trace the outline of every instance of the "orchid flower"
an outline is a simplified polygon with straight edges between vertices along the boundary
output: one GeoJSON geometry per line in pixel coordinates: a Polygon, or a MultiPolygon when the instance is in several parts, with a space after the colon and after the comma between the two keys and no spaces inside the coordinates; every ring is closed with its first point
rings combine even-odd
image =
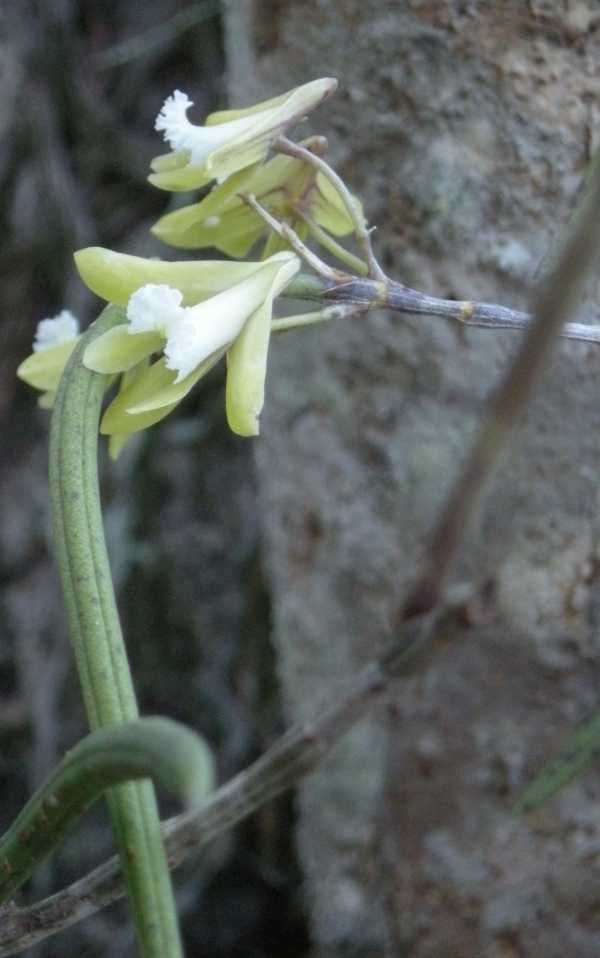
{"type": "Polygon", "coordinates": [[[17,376],[29,385],[43,393],[39,401],[44,408],[52,408],[55,393],[63,371],[79,337],[79,322],[69,310],[62,310],[57,316],[44,319],[38,324],[32,348],[32,354],[20,364],[17,370],[17,376]]]}
{"type": "Polygon", "coordinates": [[[157,187],[171,191],[186,191],[203,186],[215,179],[224,180],[232,174],[265,159],[273,141],[336,90],[337,80],[330,78],[323,78],[295,88],[287,93],[245,109],[216,112],[207,117],[205,126],[192,125],[187,116],[187,111],[193,104],[186,94],[177,89],[165,102],[156,120],[155,128],[162,133],[174,152],[156,158],[150,163],[153,171],[148,180],[157,187]]]}
{"type": "Polygon", "coordinates": [[[268,228],[260,216],[242,200],[240,193],[251,193],[275,218],[289,223],[303,240],[308,230],[302,216],[308,217],[335,236],[346,236],[354,230],[354,225],[339,195],[323,175],[314,171],[301,160],[280,154],[264,164],[256,164],[231,176],[225,183],[215,186],[202,201],[179,209],[162,217],[150,230],[163,242],[182,249],[198,249],[213,247],[232,257],[244,257],[268,228]]]}
{"type": "MultiPolygon", "coordinates": [[[[184,289],[162,283],[147,283],[133,292],[127,304],[127,323],[113,328],[94,341],[85,351],[83,360],[88,369],[107,374],[125,373],[119,392],[106,411],[101,423],[101,432],[111,436],[111,455],[116,456],[128,437],[165,417],[187,394],[201,377],[226,353],[228,359],[226,404],[229,426],[240,436],[258,435],[260,414],[264,401],[264,390],[273,301],[300,269],[300,261],[294,253],[281,252],[260,263],[246,264],[246,275],[240,279],[236,264],[220,264],[234,269],[227,287],[192,306],[184,306],[184,289]],[[151,357],[160,351],[163,356],[151,362],[151,357]]],[[[144,261],[157,267],[157,276],[167,266],[204,266],[208,264],[169,264],[144,261]]]]}

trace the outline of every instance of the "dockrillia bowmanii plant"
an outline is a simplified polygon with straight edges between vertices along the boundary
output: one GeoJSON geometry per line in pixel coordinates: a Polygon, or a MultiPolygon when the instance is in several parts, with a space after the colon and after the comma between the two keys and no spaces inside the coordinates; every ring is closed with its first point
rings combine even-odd
{"type": "MultiPolygon", "coordinates": [[[[258,435],[271,333],[296,319],[276,319],[273,309],[299,275],[306,249],[300,237],[278,235],[263,218],[274,214],[293,223],[305,237],[311,223],[326,244],[350,232],[359,203],[353,199],[350,210],[325,174],[300,157],[270,156],[283,136],[334,91],[337,81],[322,78],[253,107],[212,114],[201,127],[187,119],[191,101],[179,91],[168,97],[155,122],[173,151],[152,161],[151,184],[173,192],[208,186],[208,195],[184,215],[193,230],[179,245],[213,248],[246,255],[268,233],[262,248],[251,261],[198,259],[178,262],[144,258],[98,248],[81,249],[74,258],[82,280],[107,304],[97,321],[84,331],[69,311],[40,321],[30,356],[18,367],[19,378],[41,392],[40,404],[52,411],[50,474],[56,550],[85,706],[93,736],[71,755],[28,806],[0,843],[5,878],[0,887],[6,899],[60,840],[67,826],[105,789],[135,924],[139,951],[144,958],[179,958],[182,949],[154,790],[147,777],[176,789],[187,802],[199,802],[212,782],[211,762],[202,740],[167,720],[140,720],[117,611],[104,542],[98,490],[96,448],[98,431],[108,436],[110,456],[116,457],[131,436],[153,425],[173,411],[205,373],[223,358],[226,364],[226,414],[230,428],[241,437],[258,435]],[[217,216],[220,224],[214,245],[201,241],[202,228],[210,229],[217,216]],[[256,192],[271,212],[256,210],[256,192]],[[68,798],[70,813],[63,815],[61,801],[68,798]]],[[[294,297],[313,298],[324,285],[317,275],[304,277],[294,297]]],[[[305,145],[311,156],[324,151],[324,141],[317,137],[305,145]]],[[[183,228],[165,220],[163,227],[177,243],[183,228]]],[[[344,312],[344,307],[325,305],[324,319],[344,312]]],[[[311,313],[297,318],[300,324],[317,320],[311,313]]]]}
{"type": "MultiPolygon", "coordinates": [[[[6,901],[63,836],[67,826],[105,789],[142,958],[181,958],[182,949],[162,832],[151,778],[176,790],[188,804],[198,804],[212,784],[212,764],[206,745],[194,734],[165,719],[140,719],[120,626],[103,534],[97,474],[97,433],[108,435],[110,456],[116,458],[132,435],[146,430],[174,411],[203,376],[223,358],[226,364],[226,419],[232,431],[243,438],[259,435],[271,334],[382,308],[435,315],[473,325],[525,328],[531,326],[530,315],[487,304],[441,300],[390,280],[376,259],[362,205],[325,159],[328,144],[322,135],[291,141],[289,131],[334,92],[337,81],[324,77],[257,105],[210,114],[202,126],[189,121],[190,98],[179,90],[167,98],[154,124],[172,149],[151,162],[150,183],[167,192],[204,190],[192,203],[168,209],[151,230],[156,237],[179,250],[216,250],[232,259],[197,258],[180,261],[146,258],[92,246],[74,254],[79,277],[105,304],[99,318],[83,332],[68,310],[40,322],[30,356],[19,366],[18,376],[41,393],[40,405],[51,410],[50,476],[56,552],[91,737],[71,752],[0,841],[0,891],[6,901]],[[297,313],[301,300],[314,304],[310,312],[297,313]]],[[[254,806],[263,781],[265,798],[303,774],[327,751],[322,745],[312,754],[313,731],[287,739],[256,771],[251,790],[234,783],[221,796],[224,823],[254,806]]],[[[329,746],[360,713],[355,699],[317,727],[329,746]]],[[[562,331],[571,338],[599,341],[598,329],[567,322],[562,331]]],[[[376,691],[397,668],[396,658],[385,658],[371,676],[376,691]]],[[[405,605],[406,620],[421,608],[419,596],[405,605]]],[[[171,857],[194,845],[188,832],[171,857]]],[[[544,781],[545,794],[554,788],[558,775],[544,781]]],[[[361,708],[374,697],[366,684],[361,708]]],[[[444,526],[443,544],[455,541],[444,526]]],[[[207,813],[212,824],[219,801],[207,813]]],[[[484,476],[488,460],[473,473],[484,476]]],[[[413,654],[410,641],[400,656],[413,654]]],[[[64,914],[73,903],[62,902],[64,914]]]]}

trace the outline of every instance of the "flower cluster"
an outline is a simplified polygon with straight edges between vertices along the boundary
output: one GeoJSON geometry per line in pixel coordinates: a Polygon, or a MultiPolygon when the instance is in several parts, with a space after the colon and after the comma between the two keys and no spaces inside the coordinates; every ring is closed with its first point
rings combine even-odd
{"type": "MultiPolygon", "coordinates": [[[[101,298],[125,308],[124,321],[93,341],[83,353],[83,363],[91,370],[118,379],[117,392],[102,417],[100,431],[108,435],[111,455],[115,457],[130,436],[165,417],[220,358],[227,355],[226,411],[230,429],[243,436],[257,435],[264,394],[266,368],[274,302],[300,269],[300,259],[273,233],[268,239],[259,262],[171,262],[139,258],[99,248],[82,249],[74,258],[82,280],[101,298]]],[[[242,197],[250,193],[270,214],[291,225],[301,240],[314,230],[316,235],[344,236],[354,230],[352,212],[324,174],[298,157],[283,155],[266,158],[274,142],[335,90],[336,81],[328,78],[313,81],[253,107],[211,114],[202,127],[192,124],[186,115],[193,102],[179,90],[165,101],[155,124],[173,151],[152,161],[149,181],[165,191],[186,191],[217,182],[202,200],[164,215],[153,228],[153,233],[168,244],[184,249],[213,247],[232,257],[245,257],[266,230],[264,219],[242,197]]],[[[39,324],[32,355],[19,366],[18,376],[44,393],[40,402],[50,407],[62,372],[79,336],[77,321],[67,312],[39,324]]],[[[314,136],[301,144],[307,151],[321,152],[326,141],[314,136]]],[[[356,216],[363,215],[357,200],[356,216]]]]}

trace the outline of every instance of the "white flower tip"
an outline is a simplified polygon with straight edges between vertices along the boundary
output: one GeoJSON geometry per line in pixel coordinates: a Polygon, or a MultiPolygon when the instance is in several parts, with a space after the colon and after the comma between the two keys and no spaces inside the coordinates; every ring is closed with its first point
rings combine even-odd
{"type": "Polygon", "coordinates": [[[33,352],[40,352],[60,344],[74,340],[79,335],[79,323],[76,317],[68,310],[62,310],[57,316],[40,321],[37,327],[33,347],[33,352]]]}
{"type": "Polygon", "coordinates": [[[187,111],[193,104],[186,94],[177,89],[165,102],[155,122],[155,129],[161,132],[173,151],[189,151],[189,161],[190,165],[202,165],[210,152],[228,138],[230,134],[228,129],[207,130],[206,126],[199,126],[191,123],[187,116],[187,111]]]}
{"type": "Polygon", "coordinates": [[[179,90],[175,90],[173,94],[166,99],[155,121],[155,130],[163,132],[165,140],[175,149],[179,148],[176,144],[183,130],[187,130],[190,124],[187,115],[187,110],[194,104],[187,95],[179,90]]]}
{"type": "MultiPolygon", "coordinates": [[[[203,329],[192,319],[183,319],[172,331],[164,350],[167,368],[178,373],[174,383],[178,383],[185,379],[198,363],[198,349],[203,353],[207,353],[203,348],[203,329]]],[[[207,357],[202,355],[202,359],[207,357]]]]}
{"type": "Polygon", "coordinates": [[[180,319],[184,313],[184,309],[181,305],[183,297],[180,291],[164,284],[148,284],[138,289],[130,298],[127,306],[128,332],[132,334],[155,331],[166,337],[174,322],[180,319]]]}
{"type": "Polygon", "coordinates": [[[310,82],[305,85],[306,88],[314,90],[322,99],[325,99],[332,95],[337,90],[338,84],[338,79],[331,77],[324,77],[310,82]]]}

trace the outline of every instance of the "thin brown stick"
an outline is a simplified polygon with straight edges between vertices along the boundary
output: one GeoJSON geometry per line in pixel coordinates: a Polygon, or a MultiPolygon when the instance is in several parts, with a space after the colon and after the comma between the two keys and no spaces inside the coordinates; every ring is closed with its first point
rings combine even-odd
{"type": "MultiPolygon", "coordinates": [[[[501,329],[523,332],[529,330],[534,321],[534,316],[530,313],[495,304],[464,300],[448,300],[432,296],[392,280],[383,283],[364,278],[346,275],[342,280],[327,287],[308,284],[308,274],[300,274],[289,285],[282,295],[290,298],[360,305],[367,309],[382,307],[397,312],[416,315],[436,316],[478,328],[501,329]]],[[[561,337],[578,341],[600,343],[600,326],[580,323],[565,323],[560,332],[561,337]]]]}
{"type": "Polygon", "coordinates": [[[288,243],[300,257],[320,275],[332,283],[339,283],[341,279],[345,278],[345,275],[334,269],[327,264],[305,245],[295,231],[289,225],[274,218],[257,200],[253,194],[239,193],[240,198],[257,213],[270,228],[283,240],[288,243]]]}

